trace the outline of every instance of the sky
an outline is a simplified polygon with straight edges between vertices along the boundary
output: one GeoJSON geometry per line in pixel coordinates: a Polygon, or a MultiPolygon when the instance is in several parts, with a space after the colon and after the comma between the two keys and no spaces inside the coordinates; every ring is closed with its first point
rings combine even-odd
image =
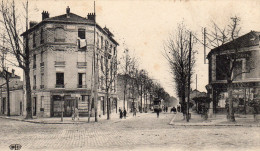
{"type": "MultiPolygon", "coordinates": [[[[96,0],[96,5],[97,23],[103,27],[109,28],[114,34],[114,38],[119,44],[118,50],[119,56],[123,54],[124,49],[128,48],[130,53],[139,59],[139,68],[147,70],[152,79],[159,82],[169,94],[176,97],[175,88],[167,61],[162,54],[164,50],[163,46],[170,34],[174,34],[178,25],[183,22],[197,37],[198,39],[202,40],[202,27],[210,28],[213,21],[222,27],[228,23],[231,17],[236,16],[240,17],[241,35],[253,30],[260,31],[260,1],[256,0],[250,0],[246,1],[238,0],[200,0],[187,0],[183,1],[175,0],[145,0],[141,1],[133,0],[96,0]]],[[[94,12],[94,1],[88,0],[29,0],[29,20],[41,22],[41,14],[43,10],[48,11],[51,17],[64,14],[66,13],[66,7],[69,6],[71,12],[83,17],[86,17],[88,13],[94,12]]],[[[195,78],[197,74],[197,90],[206,92],[205,86],[208,84],[208,64],[204,64],[204,53],[203,48],[199,43],[195,47],[198,53],[196,55],[195,73],[191,80],[193,81],[191,88],[196,89],[195,78]]]]}

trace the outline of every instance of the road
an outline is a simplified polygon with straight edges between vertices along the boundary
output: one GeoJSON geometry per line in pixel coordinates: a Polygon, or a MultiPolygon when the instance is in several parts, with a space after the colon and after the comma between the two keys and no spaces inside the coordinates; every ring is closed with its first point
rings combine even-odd
{"type": "Polygon", "coordinates": [[[260,127],[245,127],[231,126],[233,127],[223,126],[218,127],[212,126],[205,126],[201,127],[197,126],[173,126],[169,124],[174,115],[172,114],[160,114],[160,118],[157,118],[155,114],[149,113],[144,113],[140,116],[140,112],[138,116],[127,119],[104,121],[96,123],[76,124],[39,124],[17,121],[6,119],[0,119],[0,125],[1,129],[0,138],[0,150],[8,151],[10,144],[22,144],[22,150],[237,150],[253,150],[260,149],[260,127]]]}

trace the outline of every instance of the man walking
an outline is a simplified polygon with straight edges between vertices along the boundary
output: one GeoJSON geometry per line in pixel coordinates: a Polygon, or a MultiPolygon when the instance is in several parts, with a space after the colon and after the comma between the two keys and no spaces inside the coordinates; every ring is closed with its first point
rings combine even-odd
{"type": "Polygon", "coordinates": [[[159,109],[156,110],[157,114],[157,118],[159,118],[159,109]]]}
{"type": "Polygon", "coordinates": [[[127,113],[124,107],[123,116],[124,114],[124,119],[126,119],[126,115],[127,113]]]}
{"type": "Polygon", "coordinates": [[[134,106],[133,111],[133,116],[136,116],[136,108],[134,106]]]}

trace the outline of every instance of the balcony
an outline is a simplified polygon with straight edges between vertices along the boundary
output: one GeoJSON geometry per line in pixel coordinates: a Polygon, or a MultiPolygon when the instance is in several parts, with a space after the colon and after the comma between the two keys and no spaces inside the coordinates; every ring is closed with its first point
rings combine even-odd
{"type": "Polygon", "coordinates": [[[78,88],[87,88],[87,85],[78,85],[78,88]]]}
{"type": "Polygon", "coordinates": [[[40,88],[43,89],[44,89],[44,85],[40,85],[40,88]]]}
{"type": "Polygon", "coordinates": [[[59,66],[64,67],[65,65],[65,61],[55,61],[55,66],[59,66]]]}
{"type": "Polygon", "coordinates": [[[40,65],[40,67],[44,67],[44,62],[41,62],[40,65]]]}
{"type": "Polygon", "coordinates": [[[64,88],[64,84],[57,84],[56,83],[55,88],[64,88]]]}
{"type": "Polygon", "coordinates": [[[87,62],[77,62],[77,67],[87,67],[87,62]]]}

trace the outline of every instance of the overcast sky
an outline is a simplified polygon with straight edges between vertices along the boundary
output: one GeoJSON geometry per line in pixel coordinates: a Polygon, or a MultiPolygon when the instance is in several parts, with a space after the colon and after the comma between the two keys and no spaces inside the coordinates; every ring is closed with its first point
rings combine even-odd
{"type": "MultiPolygon", "coordinates": [[[[154,79],[158,80],[168,93],[174,96],[176,96],[174,85],[172,81],[172,77],[169,73],[169,68],[166,60],[162,55],[164,41],[168,38],[170,33],[174,34],[178,23],[184,22],[190,30],[196,33],[198,38],[202,40],[201,27],[210,27],[213,20],[218,24],[223,25],[227,23],[231,17],[235,15],[241,18],[241,25],[242,29],[241,33],[244,34],[252,30],[260,31],[260,1],[254,0],[244,1],[229,1],[225,0],[213,1],[215,0],[192,1],[154,0],[137,1],[129,0],[122,1],[116,0],[104,1],[96,0],[96,5],[97,23],[103,27],[106,26],[114,33],[116,39],[120,45],[118,49],[121,55],[125,47],[129,48],[130,53],[134,53],[140,60],[140,68],[147,70],[150,76],[154,79]]],[[[51,17],[64,14],[66,13],[66,7],[69,6],[72,13],[85,17],[94,10],[94,2],[87,0],[75,0],[71,1],[67,0],[29,0],[29,16],[31,21],[41,21],[41,12],[44,10],[49,12],[51,17]]],[[[208,65],[204,63],[203,59],[204,55],[202,47],[199,45],[195,47],[198,51],[195,71],[198,77],[198,90],[202,91],[206,91],[205,86],[208,82],[208,65]]],[[[191,87],[195,90],[195,74],[192,79],[194,82],[191,87]]]]}

